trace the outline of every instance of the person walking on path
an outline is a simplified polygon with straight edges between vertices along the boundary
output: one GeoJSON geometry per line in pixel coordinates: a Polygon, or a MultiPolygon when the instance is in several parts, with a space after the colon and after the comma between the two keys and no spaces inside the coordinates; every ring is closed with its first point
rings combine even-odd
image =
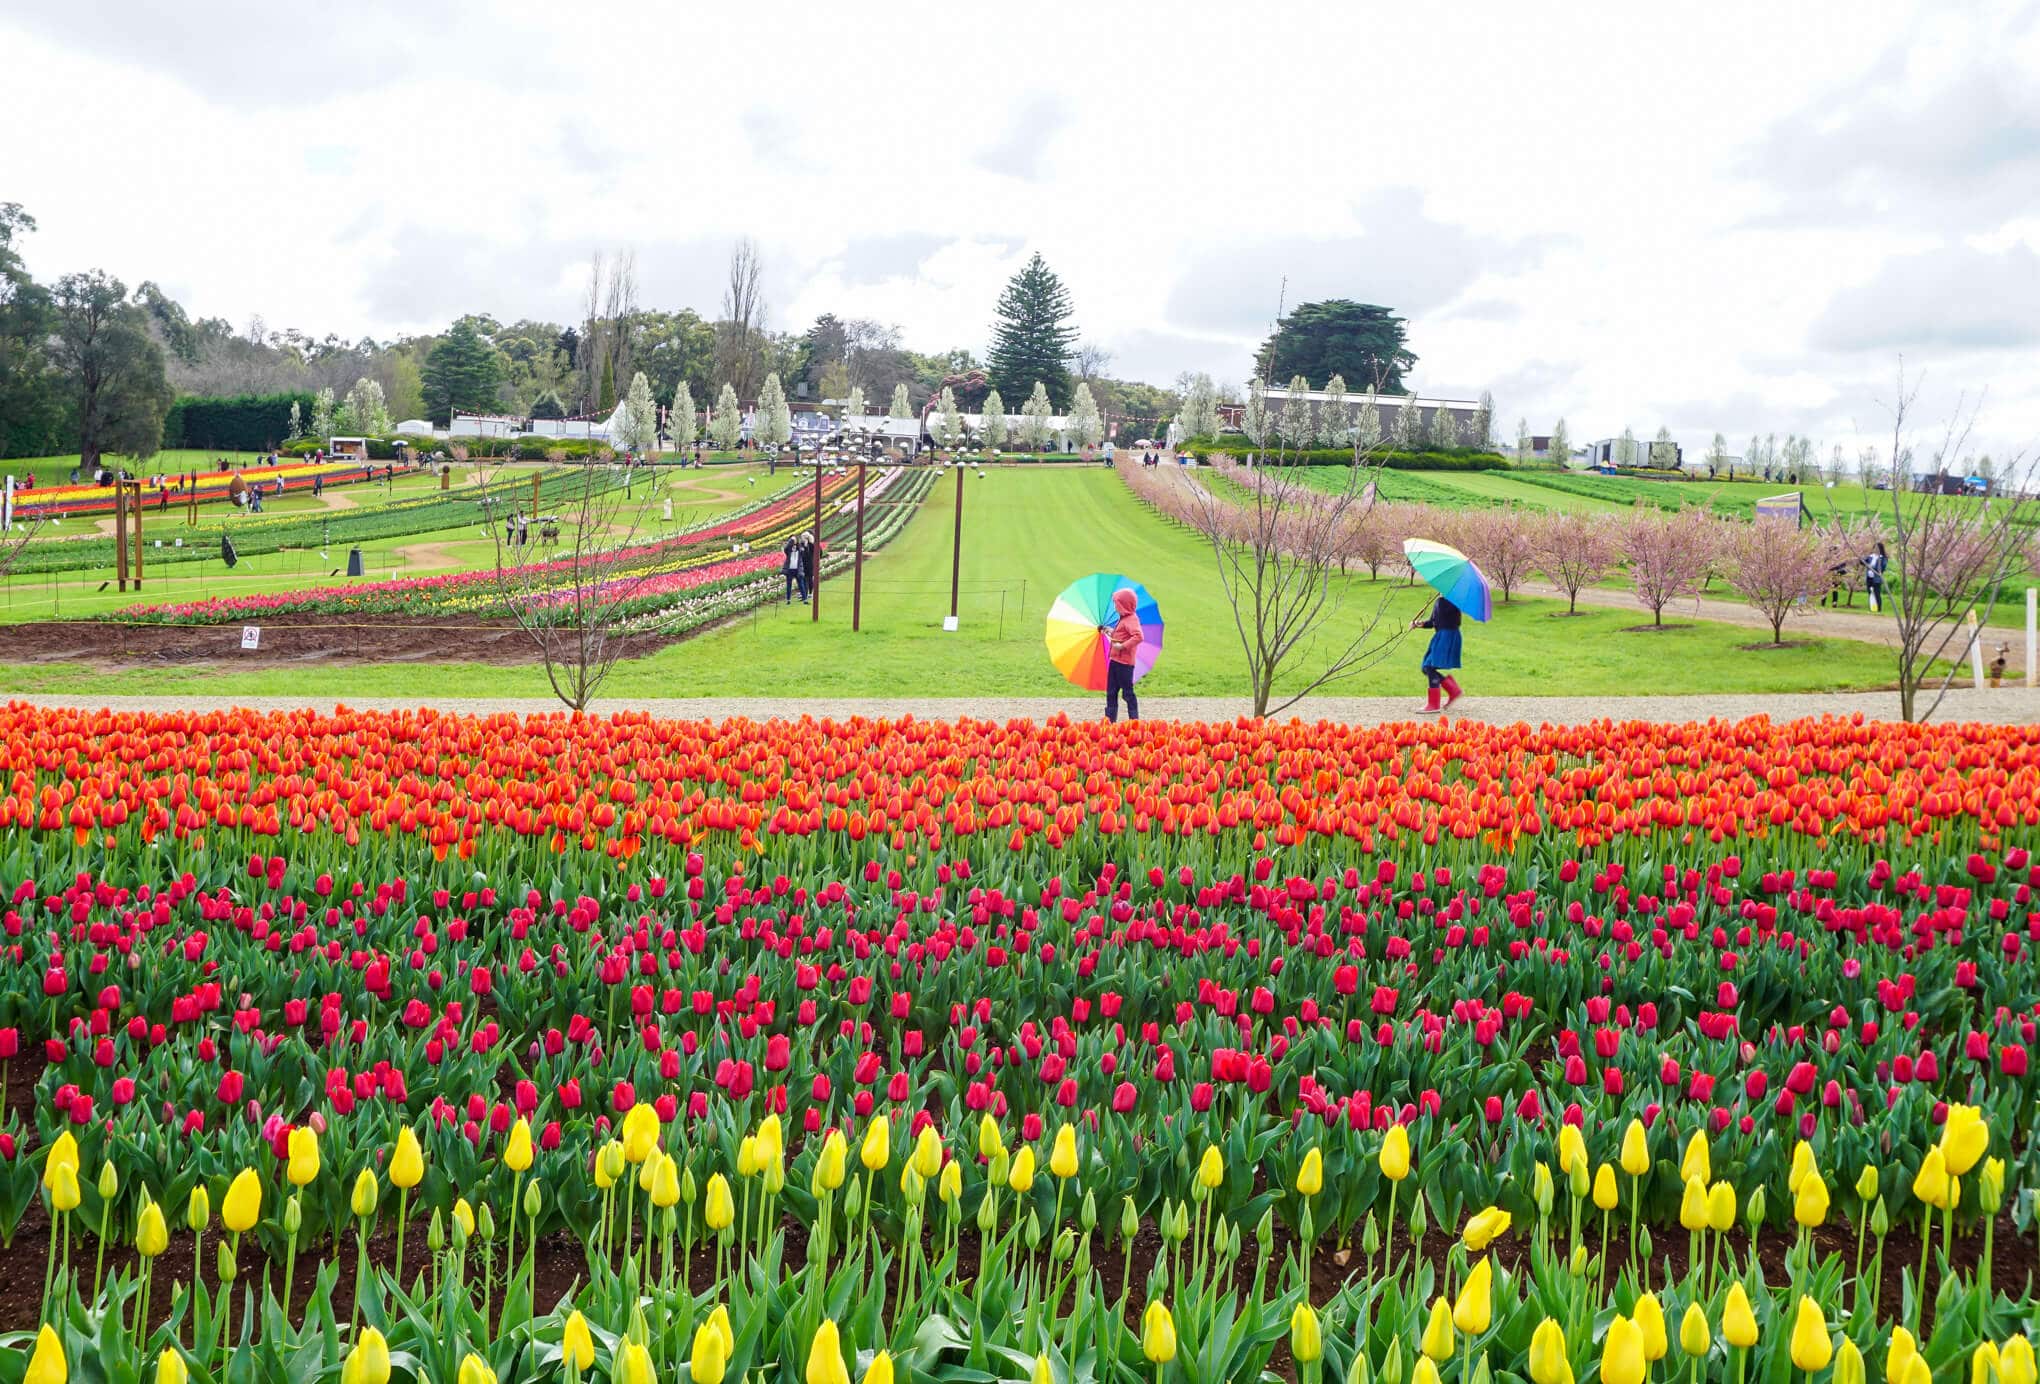
{"type": "Polygon", "coordinates": [[[1884,545],[1880,540],[1871,553],[1864,557],[1864,578],[1870,607],[1873,612],[1881,611],[1885,584],[1885,575],[1888,564],[1888,556],[1884,545]]]}
{"type": "Polygon", "coordinates": [[[785,581],[785,604],[791,605],[797,588],[801,589],[804,598],[804,563],[800,550],[800,536],[789,536],[783,547],[782,573],[785,581]]]}
{"type": "Polygon", "coordinates": [[[812,597],[818,575],[819,557],[819,548],[811,536],[803,535],[802,540],[803,567],[802,572],[802,595],[803,603],[807,603],[812,597]]]}
{"type": "Polygon", "coordinates": [[[1412,622],[1411,629],[1427,628],[1434,631],[1423,657],[1422,669],[1428,681],[1427,705],[1420,710],[1426,714],[1434,714],[1448,708],[1464,694],[1452,674],[1462,665],[1461,610],[1449,599],[1439,596],[1434,602],[1427,616],[1412,622]]]}
{"type": "Polygon", "coordinates": [[[1134,688],[1135,654],[1143,639],[1142,628],[1136,614],[1137,596],[1133,590],[1123,588],[1114,593],[1113,600],[1119,619],[1107,632],[1109,651],[1107,674],[1105,716],[1108,722],[1117,722],[1120,699],[1123,693],[1128,720],[1139,721],[1138,702],[1134,688]]]}

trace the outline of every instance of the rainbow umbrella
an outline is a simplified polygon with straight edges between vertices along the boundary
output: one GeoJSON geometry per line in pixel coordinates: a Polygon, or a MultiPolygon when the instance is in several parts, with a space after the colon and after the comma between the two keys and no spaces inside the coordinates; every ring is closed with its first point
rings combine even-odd
{"type": "Polygon", "coordinates": [[[1487,622],[1492,616],[1492,601],[1488,580],[1471,560],[1454,548],[1431,540],[1413,538],[1403,540],[1403,550],[1417,576],[1474,621],[1487,622]]]}
{"type": "Polygon", "coordinates": [[[1143,585],[1123,575],[1098,573],[1078,579],[1054,599],[1047,616],[1045,641],[1054,666],[1074,685],[1097,692],[1106,688],[1108,648],[1104,629],[1118,622],[1112,596],[1120,589],[1131,589],[1137,597],[1136,615],[1142,627],[1143,638],[1135,653],[1134,674],[1136,681],[1152,669],[1162,649],[1164,627],[1157,603],[1143,585]]]}

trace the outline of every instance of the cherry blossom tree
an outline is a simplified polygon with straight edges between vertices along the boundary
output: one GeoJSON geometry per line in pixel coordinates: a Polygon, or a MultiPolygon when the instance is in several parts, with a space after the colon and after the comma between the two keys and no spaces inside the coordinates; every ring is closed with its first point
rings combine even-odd
{"type": "Polygon", "coordinates": [[[1536,568],[1568,595],[1568,615],[1576,613],[1578,592],[1603,580],[1622,560],[1616,521],[1611,517],[1585,512],[1553,512],[1536,519],[1529,529],[1536,568]]]}
{"type": "Polygon", "coordinates": [[[1536,564],[1533,520],[1528,512],[1514,505],[1463,511],[1458,528],[1459,545],[1487,577],[1499,587],[1505,604],[1511,599],[1513,590],[1526,579],[1536,564]]]}
{"type": "Polygon", "coordinates": [[[1714,561],[1720,541],[1719,525],[1705,508],[1686,508],[1670,513],[1643,506],[1624,521],[1618,532],[1617,544],[1627,563],[1632,584],[1640,603],[1652,611],[1654,627],[1663,627],[1662,612],[1673,600],[1698,593],[1700,583],[1714,561]]]}
{"type": "Polygon", "coordinates": [[[1836,533],[1818,528],[1804,529],[1785,519],[1760,517],[1749,523],[1726,525],[1720,550],[1724,575],[1729,585],[1772,626],[1774,644],[1781,644],[1784,621],[1795,612],[1804,613],[1834,585],[1833,567],[1848,559],[1836,533]]]}

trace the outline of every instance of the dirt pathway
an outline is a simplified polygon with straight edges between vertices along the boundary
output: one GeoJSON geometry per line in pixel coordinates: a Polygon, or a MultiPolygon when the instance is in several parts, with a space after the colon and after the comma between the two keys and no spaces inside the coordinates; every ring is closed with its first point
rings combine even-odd
{"type": "MultiPolygon", "coordinates": [[[[1811,637],[1847,639],[1896,647],[1894,624],[1890,613],[1874,614],[1865,609],[1860,601],[1855,608],[1814,607],[1793,613],[1784,624],[1786,641],[1811,637]]],[[[1771,623],[1751,606],[1717,590],[1712,593],[1671,603],[1664,612],[1665,624],[1703,619],[1757,630],[1768,643],[1771,623]]],[[[2024,676],[2024,630],[2007,625],[1993,624],[1982,629],[1981,638],[1986,665],[2000,643],[2008,647],[2007,676],[2024,676]]],[[[1580,591],[1579,604],[1635,612],[1639,626],[1651,624],[1649,612],[1631,592],[1603,587],[1580,591]]],[[[1522,594],[1565,601],[1565,592],[1544,582],[1526,582],[1516,588],[1522,594]]],[[[1950,656],[1960,656],[1965,646],[1959,636],[1950,643],[1950,656]]]]}
{"type": "Polygon", "coordinates": [[[314,498],[327,508],[337,510],[349,510],[361,507],[354,497],[338,489],[326,489],[315,494],[314,498]]]}
{"type": "Polygon", "coordinates": [[[450,553],[451,542],[437,541],[404,545],[391,550],[391,555],[402,568],[460,568],[464,565],[462,559],[450,553]]]}

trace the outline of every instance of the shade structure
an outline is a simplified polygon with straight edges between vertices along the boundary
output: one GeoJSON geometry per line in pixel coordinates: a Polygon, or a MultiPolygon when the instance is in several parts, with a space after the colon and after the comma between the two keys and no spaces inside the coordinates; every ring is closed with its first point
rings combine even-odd
{"type": "Polygon", "coordinates": [[[1157,602],[1142,584],[1121,574],[1094,573],[1074,582],[1055,598],[1047,616],[1045,642],[1053,664],[1071,684],[1094,691],[1105,690],[1109,649],[1104,628],[1116,624],[1119,617],[1113,603],[1114,592],[1130,588],[1136,595],[1136,615],[1142,627],[1142,641],[1135,651],[1134,674],[1137,681],[1154,667],[1163,646],[1164,625],[1157,602]]]}
{"type": "Polygon", "coordinates": [[[1448,545],[1425,539],[1404,539],[1403,550],[1416,575],[1435,591],[1449,600],[1467,617],[1480,622],[1487,622],[1492,616],[1492,599],[1488,580],[1471,559],[1448,545]]]}

